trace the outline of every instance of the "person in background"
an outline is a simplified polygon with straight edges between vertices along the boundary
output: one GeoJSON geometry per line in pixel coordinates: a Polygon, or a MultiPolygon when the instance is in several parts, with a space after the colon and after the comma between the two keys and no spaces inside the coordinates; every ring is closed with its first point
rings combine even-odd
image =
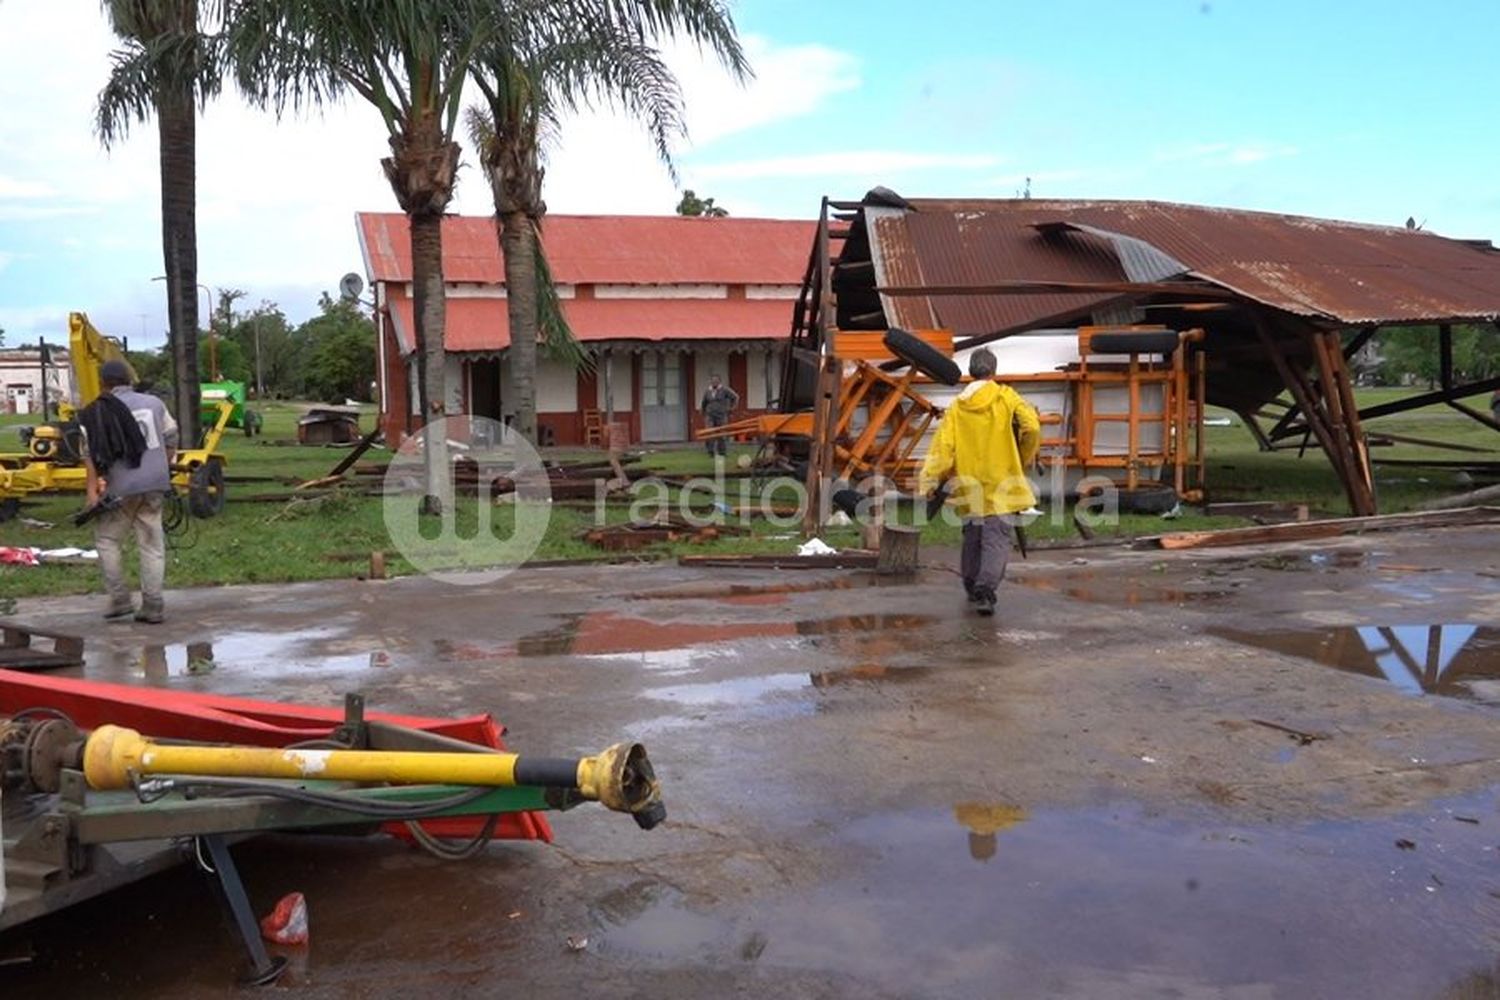
{"type": "Polygon", "coordinates": [[[963,518],[961,572],[967,596],[982,616],[994,615],[997,588],[1003,579],[1015,533],[1008,517],[1033,506],[1036,500],[1024,470],[1034,461],[1040,444],[1040,420],[1035,410],[1012,387],[995,382],[996,358],[992,352],[982,347],[970,354],[969,371],[972,380],[942,417],[920,474],[919,491],[930,496],[953,476],[952,495],[963,518]]]}
{"type": "MultiPolygon", "coordinates": [[[[723,385],[718,374],[711,374],[709,385],[703,396],[700,407],[707,427],[712,428],[722,426],[727,423],[731,414],[739,406],[739,396],[733,389],[723,385]]],[[[726,453],[725,438],[712,438],[705,443],[709,454],[722,455],[726,453]]]]}
{"type": "Polygon", "coordinates": [[[131,389],[131,371],[123,361],[110,360],[101,367],[101,380],[105,391],[79,414],[89,444],[85,454],[88,504],[93,505],[106,501],[111,505],[95,519],[95,539],[109,602],[104,618],[112,622],[130,619],[153,624],[164,621],[165,544],[162,519],[163,495],[171,488],[170,468],[178,442],[178,427],[160,399],[131,389]],[[134,608],[124,574],[123,542],[133,529],[139,551],[141,596],[140,609],[134,608]]]}

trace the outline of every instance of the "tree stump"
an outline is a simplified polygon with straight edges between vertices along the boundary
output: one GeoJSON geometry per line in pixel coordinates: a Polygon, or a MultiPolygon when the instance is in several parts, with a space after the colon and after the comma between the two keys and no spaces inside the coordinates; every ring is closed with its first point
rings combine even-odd
{"type": "Polygon", "coordinates": [[[920,530],[913,527],[886,525],[881,533],[876,566],[876,575],[912,575],[917,573],[920,530]]]}

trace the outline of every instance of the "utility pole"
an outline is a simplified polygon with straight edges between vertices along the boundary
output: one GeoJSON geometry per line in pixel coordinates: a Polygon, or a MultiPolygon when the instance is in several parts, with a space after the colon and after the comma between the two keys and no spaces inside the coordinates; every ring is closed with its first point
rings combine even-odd
{"type": "Polygon", "coordinates": [[[260,344],[261,324],[264,317],[262,312],[257,312],[254,321],[254,337],[257,399],[264,399],[264,390],[261,357],[261,348],[260,344]]]}

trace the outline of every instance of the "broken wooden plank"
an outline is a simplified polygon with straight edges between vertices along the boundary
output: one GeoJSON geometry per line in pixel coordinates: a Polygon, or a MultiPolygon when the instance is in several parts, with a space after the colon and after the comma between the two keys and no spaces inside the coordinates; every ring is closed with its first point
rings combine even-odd
{"type": "Polygon", "coordinates": [[[1266,544],[1311,540],[1376,531],[1447,527],[1494,523],[1500,523],[1500,508],[1487,506],[1450,510],[1335,519],[1213,531],[1184,532],[1138,538],[1133,546],[1137,548],[1178,549],[1266,544]]]}
{"type": "Polygon", "coordinates": [[[377,420],[377,426],[363,437],[335,466],[329,473],[329,477],[342,477],[357,460],[367,452],[382,431],[377,420]]]}

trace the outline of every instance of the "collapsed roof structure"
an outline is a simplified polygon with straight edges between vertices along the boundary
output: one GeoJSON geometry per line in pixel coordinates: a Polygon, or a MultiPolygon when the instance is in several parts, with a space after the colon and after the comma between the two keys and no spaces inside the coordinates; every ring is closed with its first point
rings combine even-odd
{"type": "MultiPolygon", "coordinates": [[[[1500,255],[1488,241],[1450,239],[1422,230],[1161,202],[1006,199],[906,199],[879,187],[857,202],[825,200],[794,324],[792,347],[818,351],[829,330],[951,328],[959,349],[1039,327],[1146,322],[1206,330],[1207,402],[1238,412],[1263,445],[1313,435],[1328,455],[1356,514],[1374,514],[1376,503],[1362,420],[1442,401],[1500,430],[1491,417],[1463,406],[1461,397],[1500,387],[1500,377],[1458,385],[1451,363],[1451,326],[1500,320],[1500,255]],[[1440,328],[1442,387],[1436,391],[1360,411],[1354,399],[1347,360],[1382,327],[1432,323],[1440,328]],[[1269,430],[1261,425],[1267,407],[1282,407],[1269,430]],[[1288,408],[1277,399],[1285,389],[1295,402],[1288,408]]],[[[809,406],[812,384],[789,359],[782,399],[809,406]]]]}

